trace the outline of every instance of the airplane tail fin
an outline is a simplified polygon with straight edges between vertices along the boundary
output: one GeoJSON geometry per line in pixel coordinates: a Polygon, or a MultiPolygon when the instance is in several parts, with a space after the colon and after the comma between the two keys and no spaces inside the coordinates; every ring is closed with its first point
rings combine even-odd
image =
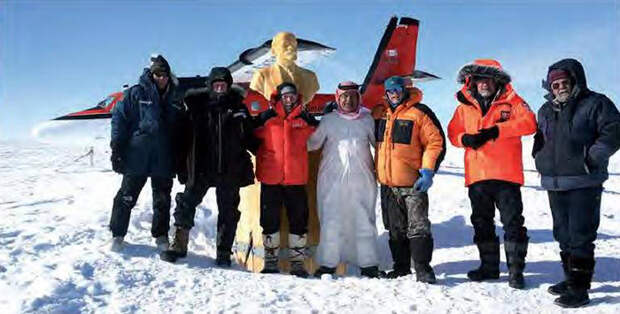
{"type": "Polygon", "coordinates": [[[380,42],[372,63],[366,76],[361,89],[364,104],[371,108],[382,101],[383,93],[383,82],[388,78],[392,76],[397,75],[410,78],[413,81],[424,81],[438,78],[439,77],[423,71],[415,70],[417,41],[419,25],[419,21],[413,18],[403,17],[399,19],[394,15],[390,20],[380,42]]]}

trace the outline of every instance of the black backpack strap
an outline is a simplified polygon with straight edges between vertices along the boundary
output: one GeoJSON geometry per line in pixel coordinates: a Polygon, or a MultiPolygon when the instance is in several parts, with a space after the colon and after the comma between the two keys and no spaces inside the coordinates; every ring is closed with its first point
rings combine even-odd
{"type": "Polygon", "coordinates": [[[421,103],[418,103],[413,106],[418,109],[428,116],[434,124],[439,130],[443,140],[442,148],[441,152],[437,158],[434,171],[437,172],[441,164],[445,157],[446,151],[446,137],[440,122],[432,110],[427,106],[421,103]]]}

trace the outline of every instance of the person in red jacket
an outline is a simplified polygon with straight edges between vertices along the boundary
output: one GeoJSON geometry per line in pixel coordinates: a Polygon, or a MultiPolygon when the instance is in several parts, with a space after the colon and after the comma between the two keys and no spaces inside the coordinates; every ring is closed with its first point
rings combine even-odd
{"type": "Polygon", "coordinates": [[[255,136],[261,141],[256,156],[256,178],[261,182],[260,207],[260,224],[263,229],[263,243],[265,251],[265,266],[261,273],[279,273],[278,262],[280,238],[280,210],[283,204],[286,208],[289,222],[289,260],[291,264],[291,274],[304,278],[308,276],[303,264],[305,256],[307,227],[309,211],[305,186],[308,179],[308,161],[307,140],[315,129],[318,123],[301,105],[302,96],[298,93],[295,85],[291,83],[280,84],[271,99],[272,107],[258,116],[258,127],[255,131],[255,136]]]}
{"type": "Polygon", "coordinates": [[[459,72],[458,81],[464,85],[456,95],[459,104],[448,126],[448,136],[453,146],[465,148],[465,184],[468,188],[472,209],[471,219],[475,234],[474,241],[478,247],[482,266],[467,273],[470,280],[477,281],[499,278],[499,240],[495,233],[494,218],[496,206],[499,211],[504,230],[504,244],[509,272],[509,285],[514,288],[524,288],[523,272],[528,243],[527,230],[524,226],[523,207],[520,188],[524,181],[523,174],[521,137],[535,132],[537,127],[535,115],[524,100],[516,94],[510,83],[511,78],[496,60],[480,59],[464,66],[459,72]]]}

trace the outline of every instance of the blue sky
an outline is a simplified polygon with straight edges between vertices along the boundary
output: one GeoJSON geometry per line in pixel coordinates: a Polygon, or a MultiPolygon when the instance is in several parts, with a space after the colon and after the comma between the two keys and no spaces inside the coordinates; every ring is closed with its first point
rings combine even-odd
{"type": "Polygon", "coordinates": [[[417,52],[417,67],[440,76],[443,80],[419,84],[424,93],[424,102],[433,108],[446,125],[456,105],[454,94],[459,87],[455,80],[459,67],[477,58],[497,58],[513,77],[513,86],[534,109],[540,108],[544,92],[539,86],[550,64],[565,57],[573,57],[583,62],[591,89],[607,94],[617,104],[620,94],[620,70],[618,58],[620,47],[620,8],[617,1],[475,1],[80,1],[61,0],[45,1],[1,1],[0,7],[0,139],[27,137],[31,128],[39,122],[93,105],[126,83],[135,83],[150,54],[156,51],[165,54],[177,76],[204,74],[213,66],[231,64],[244,49],[260,44],[282,30],[293,31],[298,37],[318,41],[338,49],[335,53],[311,66],[319,78],[322,92],[332,92],[337,82],[350,79],[362,82],[389,18],[393,15],[413,17],[421,21],[417,52]]]}

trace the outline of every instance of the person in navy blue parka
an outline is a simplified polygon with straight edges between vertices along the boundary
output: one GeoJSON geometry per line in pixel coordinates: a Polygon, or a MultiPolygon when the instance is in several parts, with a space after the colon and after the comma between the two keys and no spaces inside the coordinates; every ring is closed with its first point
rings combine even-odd
{"type": "Polygon", "coordinates": [[[134,206],[147,178],[151,178],[153,205],[153,215],[151,233],[160,249],[167,249],[170,214],[171,190],[173,184],[175,157],[173,143],[173,138],[177,128],[176,121],[182,109],[180,101],[175,93],[178,85],[176,78],[172,75],[169,64],[162,55],[151,58],[151,68],[145,68],[138,84],[126,90],[122,102],[118,103],[112,112],[111,131],[112,166],[114,171],[123,175],[121,187],[114,199],[111,218],[109,227],[114,238],[112,248],[116,251],[122,249],[123,239],[127,232],[131,210],[134,206]]]}
{"type": "Polygon", "coordinates": [[[553,236],[560,246],[560,253],[566,280],[551,286],[548,291],[552,294],[561,296],[554,303],[564,307],[576,307],[589,303],[589,297],[587,291],[590,287],[595,263],[594,256],[595,241],[600,219],[600,209],[603,184],[607,179],[609,158],[620,148],[620,113],[612,101],[604,95],[590,90],[587,85],[583,66],[576,59],[565,59],[557,62],[549,67],[547,78],[543,86],[549,93],[545,96],[547,100],[538,111],[538,128],[532,154],[535,158],[537,170],[541,173],[541,185],[548,193],[553,220],[553,236]]]}

